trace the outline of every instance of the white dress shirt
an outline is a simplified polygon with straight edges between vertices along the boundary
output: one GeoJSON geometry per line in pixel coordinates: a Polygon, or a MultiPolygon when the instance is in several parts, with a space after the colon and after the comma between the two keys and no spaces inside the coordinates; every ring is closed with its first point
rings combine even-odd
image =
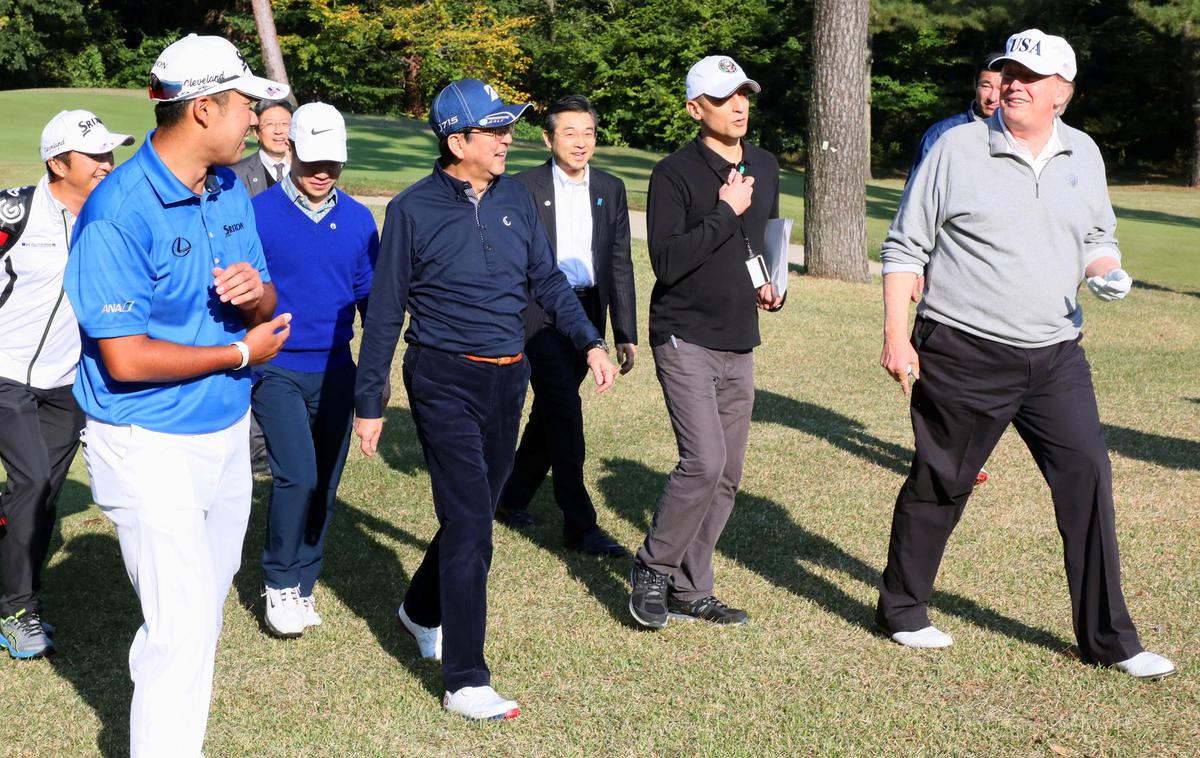
{"type": "Polygon", "coordinates": [[[997,115],[1004,134],[1009,145],[1021,160],[1031,167],[1034,172],[1036,178],[1040,178],[1040,173],[1051,158],[1063,150],[1063,146],[1059,137],[1058,126],[1058,117],[1054,119],[1052,132],[1050,137],[1040,152],[1038,156],[1034,157],[1028,147],[1011,133],[1004,121],[1002,109],[997,111],[997,115]]]}
{"type": "Polygon", "coordinates": [[[554,180],[554,194],[556,233],[556,252],[558,268],[563,272],[572,287],[587,287],[595,284],[592,244],[592,218],[589,187],[590,167],[585,165],[583,179],[576,181],[569,178],[556,162],[552,162],[552,173],[554,180]]]}
{"type": "Polygon", "coordinates": [[[277,170],[277,164],[282,164],[281,174],[286,175],[290,169],[290,163],[286,157],[282,160],[278,161],[270,156],[264,151],[261,148],[258,153],[260,160],[270,176],[278,182],[280,179],[280,174],[277,170]]]}

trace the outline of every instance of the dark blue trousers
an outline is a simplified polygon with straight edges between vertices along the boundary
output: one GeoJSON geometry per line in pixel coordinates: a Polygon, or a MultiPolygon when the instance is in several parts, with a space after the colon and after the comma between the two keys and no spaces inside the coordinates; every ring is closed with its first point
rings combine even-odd
{"type": "Polygon", "coordinates": [[[529,373],[528,361],[503,366],[473,362],[463,356],[411,345],[404,356],[403,375],[414,422],[431,478],[433,501],[439,525],[403,601],[407,614],[419,626],[443,626],[443,680],[446,691],[490,684],[490,673],[484,659],[487,604],[487,580],[491,562],[493,513],[503,486],[511,470],[529,373]]]}
{"type": "Polygon", "coordinates": [[[353,412],[355,365],[349,363],[322,373],[297,372],[272,365],[264,366],[261,380],[255,386],[252,403],[253,414],[264,433],[273,480],[262,563],[265,585],[274,589],[299,586],[301,595],[311,595],[323,562],[323,544],[334,510],[337,489],[347,456],[353,412]]]}

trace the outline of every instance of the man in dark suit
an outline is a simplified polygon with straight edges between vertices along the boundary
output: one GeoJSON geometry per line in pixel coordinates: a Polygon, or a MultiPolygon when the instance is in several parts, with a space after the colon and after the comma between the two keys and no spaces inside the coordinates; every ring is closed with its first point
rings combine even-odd
{"type": "Polygon", "coordinates": [[[290,156],[288,144],[288,134],[294,109],[292,104],[287,100],[269,101],[258,102],[254,109],[258,119],[254,129],[260,148],[257,152],[244,158],[231,167],[246,188],[251,198],[275,185],[290,169],[290,156]]]}
{"type": "MultiPolygon", "coordinates": [[[[554,103],[547,113],[543,138],[553,155],[545,164],[515,176],[530,190],[555,253],[556,261],[579,297],[584,310],[602,336],[610,309],[617,358],[623,374],[633,369],[637,343],[635,289],[630,250],[630,233],[625,186],[618,178],[589,166],[596,142],[596,112],[586,97],[572,94],[554,103]]],[[[548,316],[531,300],[525,315],[526,353],[531,365],[532,410],[517,451],[512,473],[501,495],[496,516],[503,524],[520,529],[535,523],[527,507],[549,471],[553,471],[554,497],[564,515],[564,540],[568,547],[593,555],[624,556],[628,552],[598,526],[596,511],[583,482],[585,443],[579,387],[588,370],[582,356],[555,327],[548,316]]]]}

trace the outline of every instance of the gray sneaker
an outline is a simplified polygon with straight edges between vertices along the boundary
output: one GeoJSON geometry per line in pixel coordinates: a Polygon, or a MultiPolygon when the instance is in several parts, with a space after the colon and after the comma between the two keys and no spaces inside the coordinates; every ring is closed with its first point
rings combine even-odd
{"type": "Polygon", "coordinates": [[[0,647],[7,649],[10,656],[17,659],[27,659],[52,654],[55,650],[53,642],[46,632],[38,614],[21,611],[0,621],[0,647]]]}

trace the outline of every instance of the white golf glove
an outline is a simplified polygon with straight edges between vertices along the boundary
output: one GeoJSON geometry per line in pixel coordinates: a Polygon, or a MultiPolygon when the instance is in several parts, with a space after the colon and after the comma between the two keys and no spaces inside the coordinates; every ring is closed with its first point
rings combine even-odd
{"type": "Polygon", "coordinates": [[[1092,293],[1098,298],[1105,301],[1113,301],[1123,299],[1132,288],[1133,280],[1131,276],[1121,268],[1117,268],[1102,276],[1092,276],[1087,279],[1087,284],[1092,293]]]}

